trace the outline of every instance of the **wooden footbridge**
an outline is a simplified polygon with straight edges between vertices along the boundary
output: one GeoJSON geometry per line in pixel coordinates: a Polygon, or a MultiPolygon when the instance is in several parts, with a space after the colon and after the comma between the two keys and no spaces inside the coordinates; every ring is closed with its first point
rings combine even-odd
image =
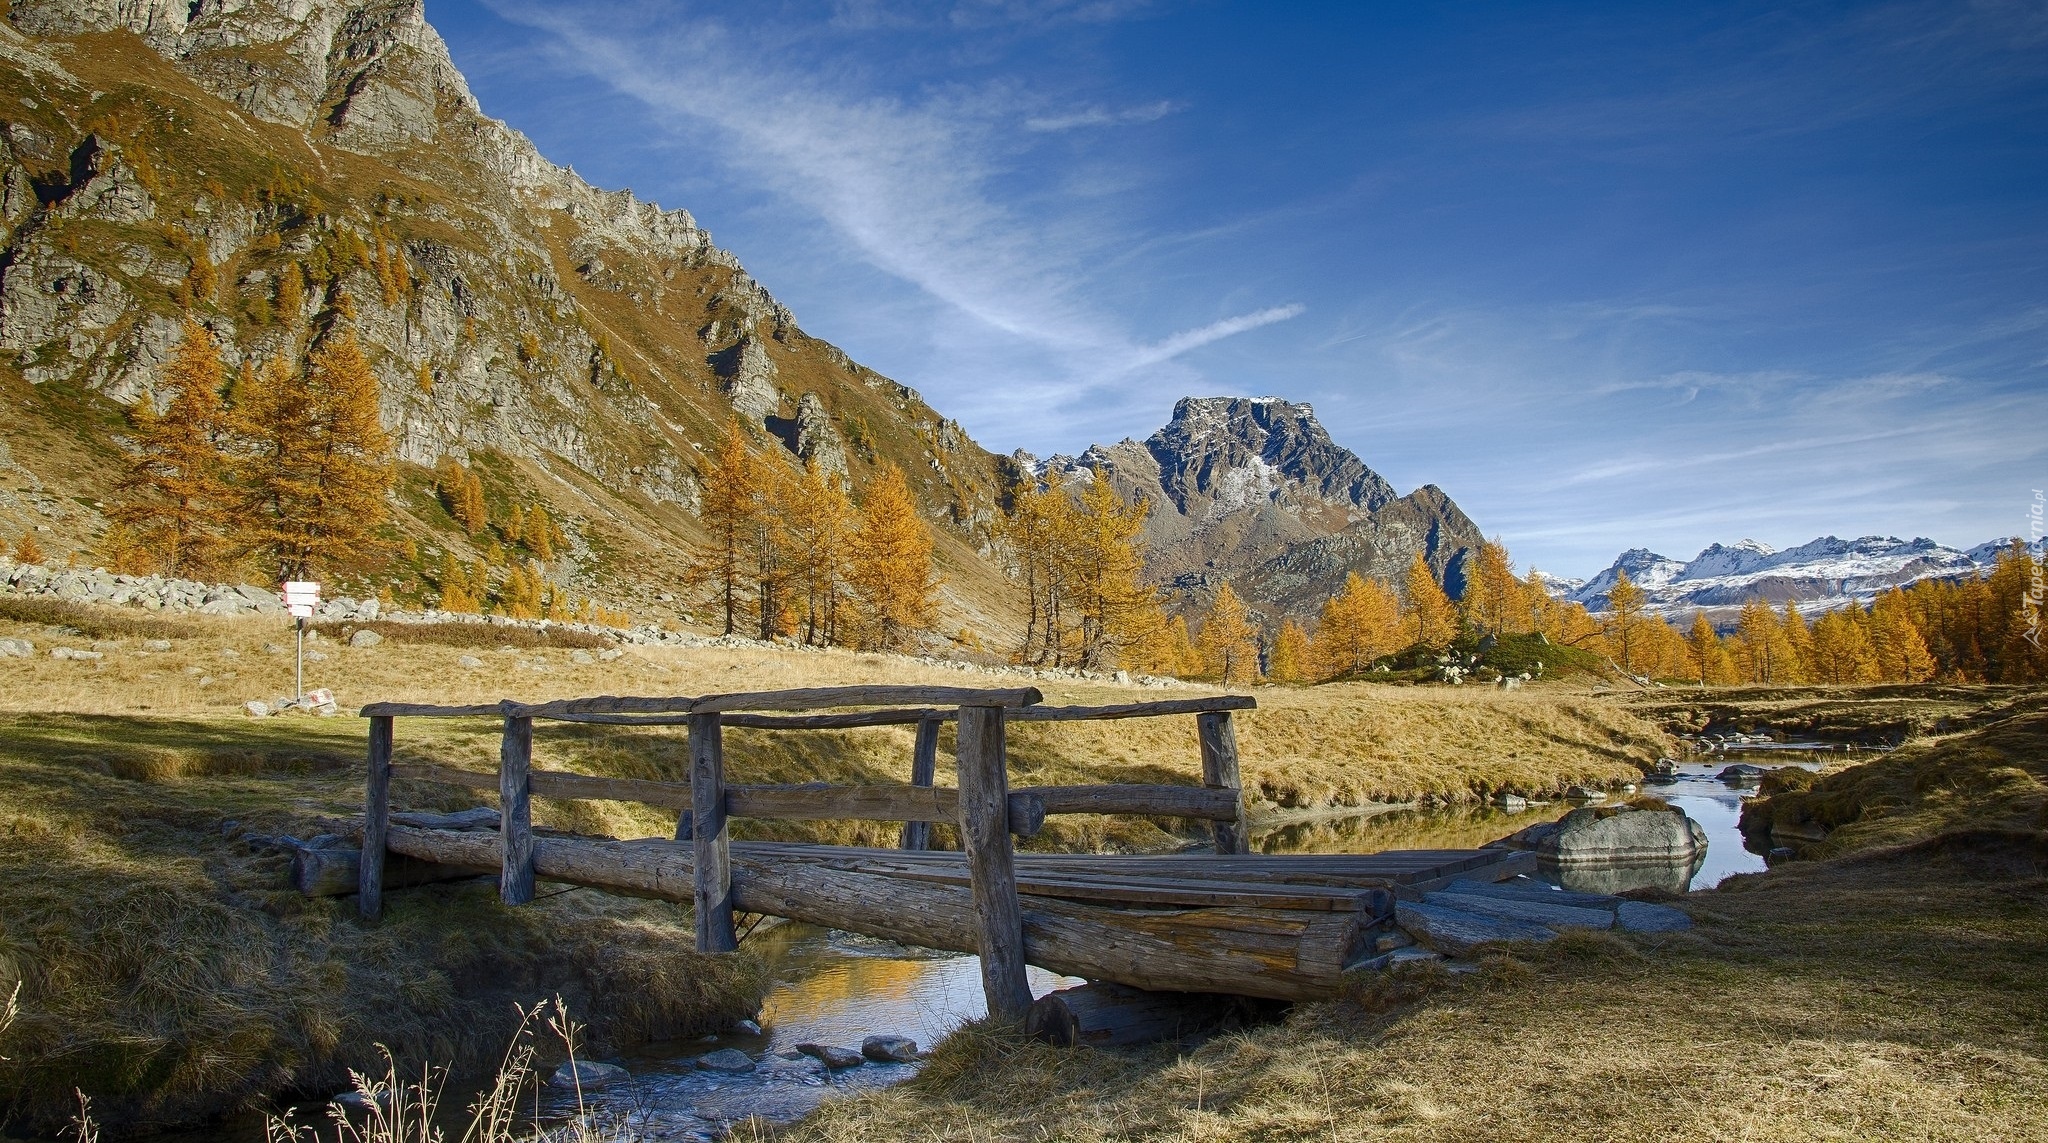
{"type": "Polygon", "coordinates": [[[989,1010],[1019,1019],[1031,1004],[1025,965],[1141,989],[1298,999],[1326,996],[1393,926],[1394,905],[1455,879],[1498,880],[1523,871],[1520,855],[1500,850],[1418,851],[1357,855],[1251,855],[1248,843],[1232,712],[1256,705],[1250,697],[1226,696],[1097,707],[1048,707],[1036,689],[857,686],[693,697],[599,698],[474,706],[371,704],[367,788],[358,887],[361,914],[374,919],[381,909],[389,855],[482,873],[496,869],[503,901],[517,906],[533,899],[537,879],[690,903],[700,951],[735,950],[735,911],[783,917],[928,947],[978,953],[989,1010]],[[1005,725],[1188,715],[1197,719],[1203,785],[1008,786],[1005,725]],[[916,725],[908,784],[761,786],[726,782],[724,727],[795,731],[882,725],[916,725]],[[534,720],[637,726],[687,725],[691,774],[687,783],[604,778],[533,768],[534,720]],[[1048,815],[1079,813],[1208,820],[1216,852],[1148,856],[1016,853],[1011,839],[1037,834],[1048,815]],[[394,721],[401,716],[502,718],[503,738],[497,773],[393,761],[394,721]],[[680,811],[676,837],[626,840],[535,831],[530,808],[534,797],[638,802],[680,811]],[[902,849],[730,840],[728,822],[733,818],[903,821],[902,849]],[[499,809],[462,829],[442,818],[393,812],[390,793],[394,777],[495,790],[499,809]],[[934,785],[940,725],[956,723],[956,788],[934,785]],[[962,851],[929,849],[932,822],[957,825],[962,851]]]}

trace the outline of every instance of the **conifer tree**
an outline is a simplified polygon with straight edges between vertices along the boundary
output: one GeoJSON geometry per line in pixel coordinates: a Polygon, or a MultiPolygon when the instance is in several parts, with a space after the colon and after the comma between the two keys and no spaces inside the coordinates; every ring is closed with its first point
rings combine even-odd
{"type": "Polygon", "coordinates": [[[506,541],[515,544],[524,543],[525,519],[525,508],[515,501],[512,506],[510,516],[501,533],[506,541]]]}
{"type": "Polygon", "coordinates": [[[1465,623],[1479,634],[1497,637],[1507,632],[1514,621],[1523,613],[1521,583],[1514,573],[1512,563],[1504,544],[1497,538],[1482,541],[1463,596],[1459,602],[1465,623]]]}
{"type": "Polygon", "coordinates": [[[342,570],[361,565],[382,548],[375,532],[386,518],[385,497],[393,478],[388,441],[378,417],[378,383],[351,335],[343,335],[312,353],[303,381],[281,357],[268,363],[233,415],[242,452],[238,463],[246,546],[283,580],[303,578],[325,569],[342,570]]]}
{"type": "Polygon", "coordinates": [[[1019,582],[1025,592],[1027,626],[1019,660],[1037,665],[1064,666],[1074,650],[1072,610],[1074,560],[1071,553],[1078,530],[1077,509],[1058,469],[1047,469],[1041,483],[1022,484],[1012,493],[1012,510],[1000,532],[1011,548],[1019,582]]]}
{"type": "Polygon", "coordinates": [[[792,605],[796,612],[797,631],[806,644],[825,645],[837,642],[840,607],[846,591],[848,535],[854,511],[838,480],[823,473],[813,458],[794,480],[792,492],[781,506],[782,523],[793,558],[790,580],[792,605]]]}
{"type": "Polygon", "coordinates": [[[1703,612],[1697,611],[1686,639],[1688,656],[1699,685],[1704,689],[1720,672],[1720,665],[1724,655],[1722,644],[1718,634],[1703,612]]]}
{"type": "Polygon", "coordinates": [[[1811,626],[1812,670],[1816,681],[1832,684],[1846,684],[1878,681],[1877,666],[1868,632],[1861,621],[1861,610],[1853,603],[1848,607],[1822,614],[1811,626]]]}
{"type": "Polygon", "coordinates": [[[541,561],[551,561],[554,557],[554,527],[544,507],[536,505],[526,516],[521,529],[520,540],[541,561]]]}
{"type": "Polygon", "coordinates": [[[1138,537],[1150,508],[1146,500],[1125,501],[1111,485],[1104,471],[1097,469],[1070,517],[1075,533],[1067,549],[1074,566],[1071,576],[1081,665],[1099,668],[1113,665],[1162,619],[1156,592],[1140,583],[1144,565],[1143,546],[1138,537]]]}
{"type": "Polygon", "coordinates": [[[1785,682],[1809,682],[1815,680],[1817,674],[1812,665],[1812,643],[1810,627],[1797,607],[1796,601],[1788,600],[1785,604],[1783,617],[1779,625],[1783,637],[1787,660],[1785,682]]]}
{"type": "Polygon", "coordinates": [[[1375,660],[1400,649],[1400,641],[1405,635],[1400,603],[1392,589],[1379,580],[1366,580],[1355,571],[1348,574],[1343,591],[1326,601],[1320,613],[1313,649],[1313,663],[1319,677],[1328,678],[1359,674],[1369,670],[1375,660]]]}
{"type": "Polygon", "coordinates": [[[40,565],[46,561],[46,554],[39,543],[32,528],[25,528],[14,546],[14,558],[18,563],[40,565]]]}
{"type": "Polygon", "coordinates": [[[701,478],[702,490],[700,516],[707,538],[692,548],[691,580],[709,588],[723,615],[723,634],[733,634],[747,611],[745,586],[751,573],[750,547],[760,510],[757,468],[736,419],[730,422],[701,478]]]}
{"type": "Polygon", "coordinates": [[[1447,647],[1456,634],[1456,611],[1419,552],[1413,558],[1405,575],[1404,587],[1415,644],[1437,649],[1447,647]]]}
{"type": "Polygon", "coordinates": [[[869,484],[860,511],[860,523],[849,542],[848,584],[864,646],[891,649],[907,649],[921,633],[932,630],[937,618],[936,590],[939,584],[932,567],[933,539],[899,467],[886,463],[869,484]]]}
{"type": "Polygon", "coordinates": [[[1608,609],[1603,627],[1611,658],[1616,659],[1623,672],[1632,676],[1638,674],[1638,659],[1644,659],[1642,642],[1653,635],[1643,630],[1650,621],[1645,618],[1646,594],[1630,580],[1625,571],[1617,570],[1617,578],[1608,595],[1608,609]]]}
{"type": "Polygon", "coordinates": [[[1275,683],[1299,683],[1309,681],[1312,659],[1309,637],[1293,619],[1286,619],[1276,636],[1269,656],[1268,677],[1275,683]]]}
{"type": "Polygon", "coordinates": [[[1227,684],[1256,682],[1260,674],[1258,658],[1258,630],[1249,620],[1247,609],[1227,581],[1220,588],[1205,618],[1197,641],[1202,657],[1205,672],[1227,684]]]}
{"type": "Polygon", "coordinates": [[[444,553],[439,580],[440,588],[440,599],[439,608],[444,611],[467,614],[477,613],[480,609],[478,601],[470,590],[467,573],[452,553],[444,553]]]}
{"type": "Polygon", "coordinates": [[[132,553],[154,570],[170,576],[205,575],[217,569],[226,549],[232,506],[221,442],[227,415],[219,397],[227,375],[217,345],[206,328],[188,318],[181,339],[160,375],[157,392],[168,399],[161,414],[148,397],[131,409],[135,450],[120,486],[122,499],[111,514],[132,553]]]}
{"type": "Polygon", "coordinates": [[[1756,683],[1781,683],[1795,681],[1798,675],[1797,653],[1773,611],[1762,600],[1754,600],[1743,606],[1738,619],[1738,647],[1746,680],[1756,683]]]}
{"type": "Polygon", "coordinates": [[[1890,591],[1879,595],[1873,603],[1870,613],[1870,634],[1876,671],[1881,681],[1903,683],[1923,682],[1935,674],[1935,663],[1918,628],[1914,625],[1912,609],[1903,592],[1895,587],[1890,591]]]}

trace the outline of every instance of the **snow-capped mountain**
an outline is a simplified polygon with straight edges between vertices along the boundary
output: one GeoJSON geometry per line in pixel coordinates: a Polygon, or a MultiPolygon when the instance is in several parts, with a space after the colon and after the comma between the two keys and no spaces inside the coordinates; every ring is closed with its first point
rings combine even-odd
{"type": "Polygon", "coordinates": [[[1930,539],[1865,536],[1851,541],[1829,535],[1782,551],[1748,538],[1732,545],[1713,544],[1686,562],[1639,548],[1623,552],[1610,567],[1583,583],[1544,577],[1553,593],[1600,612],[1608,606],[1608,594],[1622,571],[1645,592],[1651,610],[1667,615],[1699,609],[1732,608],[1759,599],[1780,607],[1788,600],[1797,601],[1803,610],[1824,610],[1853,600],[1866,603],[1880,592],[1930,578],[1952,579],[1985,574],[2010,540],[1991,541],[1965,551],[1941,545],[1930,539]]]}

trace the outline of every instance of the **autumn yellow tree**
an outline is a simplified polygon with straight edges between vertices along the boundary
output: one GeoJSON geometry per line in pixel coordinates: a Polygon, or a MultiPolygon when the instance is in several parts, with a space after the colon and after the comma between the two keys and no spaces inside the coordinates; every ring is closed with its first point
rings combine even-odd
{"type": "Polygon", "coordinates": [[[1815,681],[1832,684],[1875,682],[1879,678],[1871,641],[1859,608],[1853,605],[1823,614],[1811,624],[1811,670],[1815,681]]]}
{"type": "Polygon", "coordinates": [[[1869,629],[1875,670],[1882,681],[1903,683],[1922,682],[1934,676],[1936,665],[1919,630],[1913,621],[1913,611],[1903,592],[1895,587],[1874,599],[1869,614],[1869,629]]]}
{"type": "Polygon", "coordinates": [[[436,468],[436,488],[438,496],[451,515],[467,534],[474,536],[484,528],[487,522],[487,509],[480,478],[452,457],[443,457],[436,468]]]}
{"type": "Polygon", "coordinates": [[[1227,581],[1219,587],[1216,597],[1204,619],[1197,641],[1206,673],[1228,684],[1257,682],[1260,674],[1258,629],[1250,622],[1247,609],[1227,581]]]}
{"type": "Polygon", "coordinates": [[[218,345],[203,326],[188,318],[181,339],[159,375],[155,393],[138,402],[131,411],[134,450],[120,486],[120,501],[110,514],[120,531],[125,563],[139,563],[167,576],[205,575],[217,570],[228,545],[227,537],[233,509],[222,445],[227,415],[220,396],[227,376],[218,345]],[[164,399],[164,409],[158,413],[154,399],[164,399]]]}
{"type": "Polygon", "coordinates": [[[813,459],[793,481],[790,495],[784,497],[779,514],[793,562],[790,578],[791,592],[803,642],[815,645],[830,644],[839,640],[840,606],[846,594],[848,540],[854,511],[838,479],[822,472],[813,459]]]}
{"type": "Polygon", "coordinates": [[[1299,683],[1310,681],[1313,659],[1308,634],[1292,619],[1286,619],[1275,637],[1269,656],[1267,674],[1271,681],[1278,683],[1299,683]]]}
{"type": "Polygon", "coordinates": [[[1131,665],[1134,669],[1153,674],[1185,677],[1202,674],[1203,668],[1202,657],[1191,636],[1185,616],[1176,615],[1170,618],[1165,618],[1150,631],[1131,652],[1131,665]]]}
{"type": "Polygon", "coordinates": [[[1761,600],[1753,600],[1740,610],[1737,627],[1736,652],[1745,680],[1756,683],[1782,683],[1796,681],[1799,676],[1799,655],[1774,612],[1761,600]]]}
{"type": "Polygon", "coordinates": [[[1157,592],[1141,582],[1144,564],[1143,543],[1138,539],[1150,507],[1143,498],[1127,502],[1113,487],[1104,472],[1098,469],[1080,496],[1072,517],[1075,534],[1066,552],[1073,565],[1071,579],[1077,622],[1080,664],[1100,669],[1119,664],[1128,652],[1163,620],[1157,592]]]}
{"type": "Polygon", "coordinates": [[[520,542],[541,561],[551,561],[554,557],[554,526],[544,507],[537,505],[527,515],[522,524],[520,542]]]}
{"type": "Polygon", "coordinates": [[[1721,640],[1713,625],[1702,612],[1696,611],[1692,625],[1686,637],[1686,650],[1693,676],[1703,688],[1711,683],[1719,682],[1726,671],[1726,653],[1721,640]]]}
{"type": "Polygon", "coordinates": [[[747,446],[738,422],[731,421],[701,477],[700,515],[706,538],[691,547],[690,581],[695,585],[708,588],[723,614],[723,634],[733,634],[747,611],[746,585],[754,571],[751,548],[761,510],[758,467],[747,446]]]}
{"type": "Polygon", "coordinates": [[[1405,632],[1399,600],[1390,587],[1378,580],[1367,580],[1354,571],[1348,574],[1343,591],[1327,600],[1321,610],[1313,645],[1313,666],[1321,679],[1362,673],[1370,669],[1375,660],[1400,649],[1405,632]]]}
{"type": "Polygon", "coordinates": [[[440,587],[439,609],[447,612],[474,614],[480,610],[479,602],[471,592],[468,574],[453,553],[444,553],[439,579],[440,587]]]}
{"type": "Polygon", "coordinates": [[[25,564],[41,564],[46,560],[46,555],[36,537],[32,528],[25,528],[14,546],[13,558],[18,562],[25,564]]]}
{"type": "Polygon", "coordinates": [[[1040,665],[1063,666],[1076,651],[1072,616],[1074,559],[1071,552],[1080,528],[1077,507],[1059,469],[1048,469],[1040,480],[1020,483],[1012,492],[1012,508],[1000,530],[1011,551],[1018,582],[1025,595],[1027,624],[1018,661],[1040,665]]]}
{"type": "Polygon", "coordinates": [[[1466,624],[1478,634],[1497,637],[1510,631],[1517,620],[1526,614],[1521,582],[1516,575],[1505,545],[1498,538],[1482,541],[1466,581],[1466,588],[1458,606],[1466,624]]]}
{"type": "Polygon", "coordinates": [[[1615,582],[1608,594],[1608,606],[1603,623],[1603,633],[1610,655],[1625,674],[1637,675],[1642,665],[1644,641],[1652,636],[1645,629],[1645,625],[1657,621],[1647,618],[1646,594],[1621,570],[1617,569],[1615,582]]]}
{"type": "Polygon", "coordinates": [[[933,629],[937,619],[936,589],[940,585],[932,566],[933,539],[900,468],[886,463],[868,486],[860,510],[860,522],[849,543],[848,585],[864,646],[903,650],[913,645],[917,636],[933,629]]]}
{"type": "Polygon", "coordinates": [[[1454,606],[1444,592],[1423,556],[1418,552],[1412,559],[1404,576],[1403,586],[1407,604],[1406,619],[1415,644],[1438,649],[1447,646],[1456,635],[1457,614],[1454,606]]]}
{"type": "Polygon", "coordinates": [[[378,417],[379,384],[351,334],[343,334],[312,353],[303,378],[281,357],[268,362],[232,414],[239,451],[236,467],[241,496],[242,545],[284,580],[303,578],[323,570],[344,570],[362,565],[384,548],[376,533],[387,517],[385,497],[393,478],[388,439],[378,417]]]}

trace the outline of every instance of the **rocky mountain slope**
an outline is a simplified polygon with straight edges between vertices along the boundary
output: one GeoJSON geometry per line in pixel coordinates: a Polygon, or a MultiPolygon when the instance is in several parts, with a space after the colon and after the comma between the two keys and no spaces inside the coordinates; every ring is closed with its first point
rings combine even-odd
{"type": "Polygon", "coordinates": [[[1782,551],[1748,538],[1731,545],[1713,544],[1688,561],[1674,560],[1645,549],[1631,549],[1589,581],[1549,579],[1552,593],[1582,603],[1592,610],[1604,610],[1619,572],[1644,589],[1651,609],[1672,617],[1695,610],[1733,609],[1758,598],[1780,608],[1788,599],[1821,611],[1855,601],[1866,604],[1880,592],[1928,578],[1956,578],[1988,572],[2006,542],[1990,542],[1965,551],[1943,546],[1929,539],[1867,536],[1850,541],[1828,536],[1782,551]]]}
{"type": "Polygon", "coordinates": [[[1078,457],[1013,455],[1016,464],[1034,472],[1050,465],[1081,481],[1100,471],[1125,496],[1142,496],[1154,505],[1145,532],[1153,575],[1191,600],[1202,600],[1226,580],[1270,615],[1311,616],[1351,571],[1396,582],[1419,551],[1455,593],[1462,587],[1464,565],[1482,540],[1479,530],[1439,488],[1429,484],[1403,497],[1350,451],[1336,444],[1308,406],[1275,398],[1215,398],[1179,400],[1168,424],[1146,440],[1093,446],[1078,457]]]}
{"type": "Polygon", "coordinates": [[[451,455],[480,470],[493,511],[544,501],[572,542],[552,573],[577,589],[660,615],[675,578],[677,543],[693,535],[701,453],[734,416],[762,449],[848,473],[857,486],[881,462],[900,464],[938,529],[950,608],[961,621],[1001,627],[1010,605],[998,569],[980,557],[1000,489],[999,462],[913,393],[812,336],[687,214],[593,187],[480,109],[416,0],[122,0],[16,0],[0,24],[0,383],[11,415],[0,418],[0,531],[42,526],[46,550],[96,557],[127,404],[144,398],[188,311],[220,338],[232,363],[299,351],[339,318],[359,332],[383,384],[383,415],[402,463],[398,525],[420,554],[379,574],[379,582],[417,587],[444,547],[469,560],[477,554],[432,496],[430,466],[451,455]]]}

